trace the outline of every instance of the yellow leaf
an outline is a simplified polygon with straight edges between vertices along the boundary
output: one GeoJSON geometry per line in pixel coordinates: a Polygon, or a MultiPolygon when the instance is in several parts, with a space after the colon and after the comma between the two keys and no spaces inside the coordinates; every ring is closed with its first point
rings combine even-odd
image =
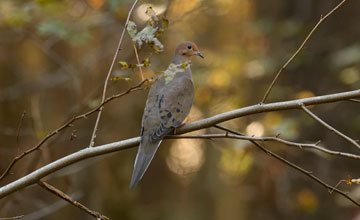
{"type": "Polygon", "coordinates": [[[121,64],[121,69],[124,70],[128,69],[129,68],[129,64],[127,62],[123,61],[119,61],[120,66],[121,64]]]}
{"type": "Polygon", "coordinates": [[[169,20],[165,18],[162,19],[162,24],[163,28],[166,28],[164,29],[168,28],[169,20]]]}
{"type": "Polygon", "coordinates": [[[109,79],[112,81],[123,80],[127,81],[131,81],[132,79],[131,78],[118,76],[119,77],[113,77],[109,79]]]}
{"type": "Polygon", "coordinates": [[[150,59],[147,57],[146,59],[142,61],[142,63],[144,67],[148,67],[150,64],[150,59]]]}
{"type": "Polygon", "coordinates": [[[186,69],[188,65],[188,62],[185,62],[181,64],[180,67],[184,69],[186,69]]]}

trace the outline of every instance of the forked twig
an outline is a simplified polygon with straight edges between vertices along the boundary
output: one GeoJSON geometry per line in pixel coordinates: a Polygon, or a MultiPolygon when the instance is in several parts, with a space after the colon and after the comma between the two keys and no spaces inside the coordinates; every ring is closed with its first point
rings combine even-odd
{"type": "Polygon", "coordinates": [[[229,134],[228,132],[224,134],[212,134],[190,135],[172,135],[166,136],[166,139],[212,139],[210,140],[216,139],[220,139],[227,138],[244,140],[251,141],[272,142],[276,142],[289,146],[296,147],[302,149],[311,149],[315,150],[331,155],[337,156],[341,156],[346,158],[360,160],[360,155],[353,154],[349,153],[330,150],[320,146],[319,147],[317,143],[299,143],[293,142],[279,138],[280,137],[260,137],[241,135],[229,134]]]}
{"type": "Polygon", "coordinates": [[[303,105],[301,105],[301,107],[305,113],[306,113],[312,118],[326,128],[339,136],[345,140],[349,142],[353,145],[360,149],[360,145],[353,139],[344,134],[328,124],[313,113],[305,106],[303,105]]]}
{"type": "Polygon", "coordinates": [[[270,92],[280,75],[286,68],[294,59],[300,52],[308,41],[312,35],[323,22],[332,14],[346,2],[348,0],[342,0],[340,3],[324,16],[321,16],[320,19],[307,36],[300,46],[296,51],[289,59],[281,68],[278,72],[268,88],[261,102],[261,103],[265,103],[266,100],[270,92]]]}
{"type": "Polygon", "coordinates": [[[2,174],[0,177],[0,181],[7,175],[8,175],[13,166],[21,159],[33,152],[37,150],[48,140],[52,137],[57,134],[61,131],[67,128],[72,126],[72,123],[80,119],[83,119],[96,112],[103,106],[107,103],[113,100],[121,97],[130,93],[134,91],[142,90],[143,88],[141,87],[144,83],[148,81],[146,78],[145,80],[141,82],[133,87],[130,88],[126,91],[122,93],[118,94],[112,96],[107,98],[104,102],[100,104],[95,108],[83,114],[76,116],[75,116],[67,122],[51,132],[36,145],[33,147],[23,152],[15,157],[10,163],[6,169],[2,174]]]}
{"type": "MultiPolygon", "coordinates": [[[[104,83],[104,87],[102,97],[101,103],[102,102],[106,101],[105,100],[108,82],[118,55],[119,51],[121,50],[121,46],[124,36],[130,17],[134,9],[136,4],[137,4],[138,0],[135,0],[133,4],[128,13],[128,14],[124,27],[117,46],[115,53],[104,83]]],[[[93,147],[95,143],[96,134],[98,126],[101,116],[103,108],[104,107],[101,107],[98,112],[97,118],[95,123],[89,146],[89,147],[93,147]]]]}
{"type": "MultiPolygon", "coordinates": [[[[306,175],[324,187],[329,191],[331,190],[346,198],[350,201],[356,205],[360,207],[360,203],[356,201],[344,192],[328,184],[320,179],[314,175],[313,175],[311,171],[308,171],[289,161],[269,150],[265,147],[254,141],[249,141],[266,153],[270,155],[293,168],[306,175]]],[[[240,133],[219,125],[217,125],[213,126],[224,131],[238,135],[244,135],[240,133]]]]}

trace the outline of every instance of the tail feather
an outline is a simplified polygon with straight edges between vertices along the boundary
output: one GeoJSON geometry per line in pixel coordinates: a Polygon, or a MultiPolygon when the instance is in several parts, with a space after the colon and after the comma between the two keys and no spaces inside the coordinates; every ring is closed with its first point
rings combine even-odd
{"type": "Polygon", "coordinates": [[[151,149],[150,153],[145,153],[144,148],[144,146],[142,146],[142,142],[139,147],[137,155],[135,161],[134,168],[130,184],[130,189],[134,189],[138,183],[142,178],[154,156],[158,148],[162,141],[162,140],[159,141],[151,143],[145,143],[143,144],[152,145],[154,146],[146,146],[147,149],[151,149]]]}

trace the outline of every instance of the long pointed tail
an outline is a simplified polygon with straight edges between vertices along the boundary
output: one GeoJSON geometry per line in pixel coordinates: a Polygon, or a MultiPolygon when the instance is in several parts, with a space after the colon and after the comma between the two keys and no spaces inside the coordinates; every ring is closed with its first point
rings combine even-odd
{"type": "Polygon", "coordinates": [[[162,141],[162,140],[159,141],[151,143],[144,141],[146,145],[150,145],[151,146],[146,146],[147,149],[151,149],[149,153],[145,153],[143,143],[140,144],[137,155],[135,161],[134,168],[130,184],[130,189],[134,189],[138,183],[142,178],[154,156],[158,148],[162,141]]]}

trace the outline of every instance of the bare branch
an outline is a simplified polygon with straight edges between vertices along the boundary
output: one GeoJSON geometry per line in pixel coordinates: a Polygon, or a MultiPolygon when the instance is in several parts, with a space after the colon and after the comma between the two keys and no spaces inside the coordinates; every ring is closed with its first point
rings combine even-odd
{"type": "Polygon", "coordinates": [[[20,152],[20,133],[22,125],[22,123],[25,117],[26,113],[26,111],[24,110],[21,116],[21,117],[17,130],[16,140],[17,148],[17,154],[21,153],[20,152]]]}
{"type": "Polygon", "coordinates": [[[305,148],[320,151],[327,154],[336,156],[340,156],[352,159],[360,160],[360,155],[330,150],[319,146],[318,147],[317,143],[299,143],[293,142],[279,138],[280,137],[260,137],[241,135],[243,136],[231,134],[225,133],[227,134],[213,134],[191,135],[170,135],[165,137],[168,139],[220,139],[227,138],[245,140],[250,141],[254,141],[269,142],[273,141],[284,144],[288,146],[290,146],[297,147],[301,149],[305,148]]]}
{"type": "MultiPolygon", "coordinates": [[[[301,104],[306,105],[312,105],[328,103],[351,99],[352,98],[360,98],[360,90],[355,90],[355,91],[312,97],[303,99],[265,104],[259,104],[238,109],[220,114],[185,125],[177,129],[177,134],[181,134],[193,131],[210,127],[219,123],[240,117],[266,112],[301,108],[301,104]]],[[[82,160],[93,157],[127,149],[137,146],[139,144],[140,138],[136,137],[108,144],[107,144],[92,148],[87,148],[74,153],[59,159],[34,171],[31,173],[0,188],[0,199],[27,186],[34,184],[42,178],[56,171],[82,160]]]]}
{"type": "MultiPolygon", "coordinates": [[[[344,192],[328,184],[320,179],[314,175],[313,175],[311,171],[308,171],[289,161],[269,150],[265,147],[254,141],[250,140],[250,142],[266,153],[272,156],[282,162],[293,168],[306,175],[326,188],[328,191],[331,190],[346,198],[356,205],[360,207],[360,203],[356,201],[344,192]]],[[[243,135],[242,134],[227,128],[219,125],[215,125],[214,127],[225,131],[231,133],[239,135],[243,135]]]]}
{"type": "MultiPolygon", "coordinates": [[[[135,0],[133,4],[128,13],[128,14],[124,27],[117,46],[110,68],[108,72],[104,83],[104,87],[102,97],[101,103],[102,102],[106,101],[105,100],[108,82],[111,74],[119,52],[121,50],[121,46],[123,39],[129,20],[134,8],[138,1],[139,0],[135,0]]],[[[96,121],[94,127],[90,142],[89,147],[93,147],[95,143],[94,141],[95,141],[97,129],[99,123],[103,108],[103,105],[99,110],[96,121]]]]}
{"type": "Polygon", "coordinates": [[[340,3],[324,16],[321,16],[319,21],[318,22],[313,28],[307,36],[300,46],[290,58],[281,68],[278,72],[268,88],[261,102],[261,103],[265,103],[266,100],[270,92],[280,75],[286,68],[294,59],[300,52],[304,47],[307,42],[318,27],[332,14],[346,2],[346,0],[342,0],[340,3]]]}
{"type": "Polygon", "coordinates": [[[136,46],[135,42],[133,45],[137,61],[138,67],[140,72],[141,80],[144,80],[144,76],[143,74],[141,65],[139,57],[136,46]]]}
{"type": "Polygon", "coordinates": [[[328,129],[342,138],[349,142],[353,145],[360,149],[360,145],[353,139],[347,136],[333,127],[328,124],[313,113],[306,107],[303,105],[301,105],[301,108],[312,118],[318,122],[326,128],[328,129]]]}
{"type": "Polygon", "coordinates": [[[83,119],[96,112],[103,106],[107,103],[113,100],[121,97],[135,91],[142,90],[143,88],[141,87],[144,83],[148,81],[146,78],[145,80],[134,86],[130,88],[126,91],[125,92],[108,97],[105,101],[100,104],[95,108],[81,115],[75,116],[67,122],[59,127],[55,130],[51,132],[36,145],[33,147],[25,151],[14,158],[0,177],[0,181],[7,175],[8,175],[13,166],[21,159],[40,148],[44,143],[52,137],[57,134],[61,131],[67,128],[72,126],[72,123],[80,119],[83,119]]]}
{"type": "Polygon", "coordinates": [[[95,211],[91,210],[85,206],[78,202],[72,199],[71,197],[60,190],[51,185],[47,183],[42,181],[38,181],[38,185],[57,196],[73,205],[74,206],[82,210],[98,219],[103,220],[109,220],[109,218],[95,211]]]}
{"type": "Polygon", "coordinates": [[[350,99],[348,100],[356,103],[360,103],[360,100],[356,99],[350,99]]]}
{"type": "Polygon", "coordinates": [[[13,220],[20,219],[24,217],[24,215],[19,215],[21,216],[10,217],[8,217],[2,218],[0,216],[0,220],[13,220]]]}

